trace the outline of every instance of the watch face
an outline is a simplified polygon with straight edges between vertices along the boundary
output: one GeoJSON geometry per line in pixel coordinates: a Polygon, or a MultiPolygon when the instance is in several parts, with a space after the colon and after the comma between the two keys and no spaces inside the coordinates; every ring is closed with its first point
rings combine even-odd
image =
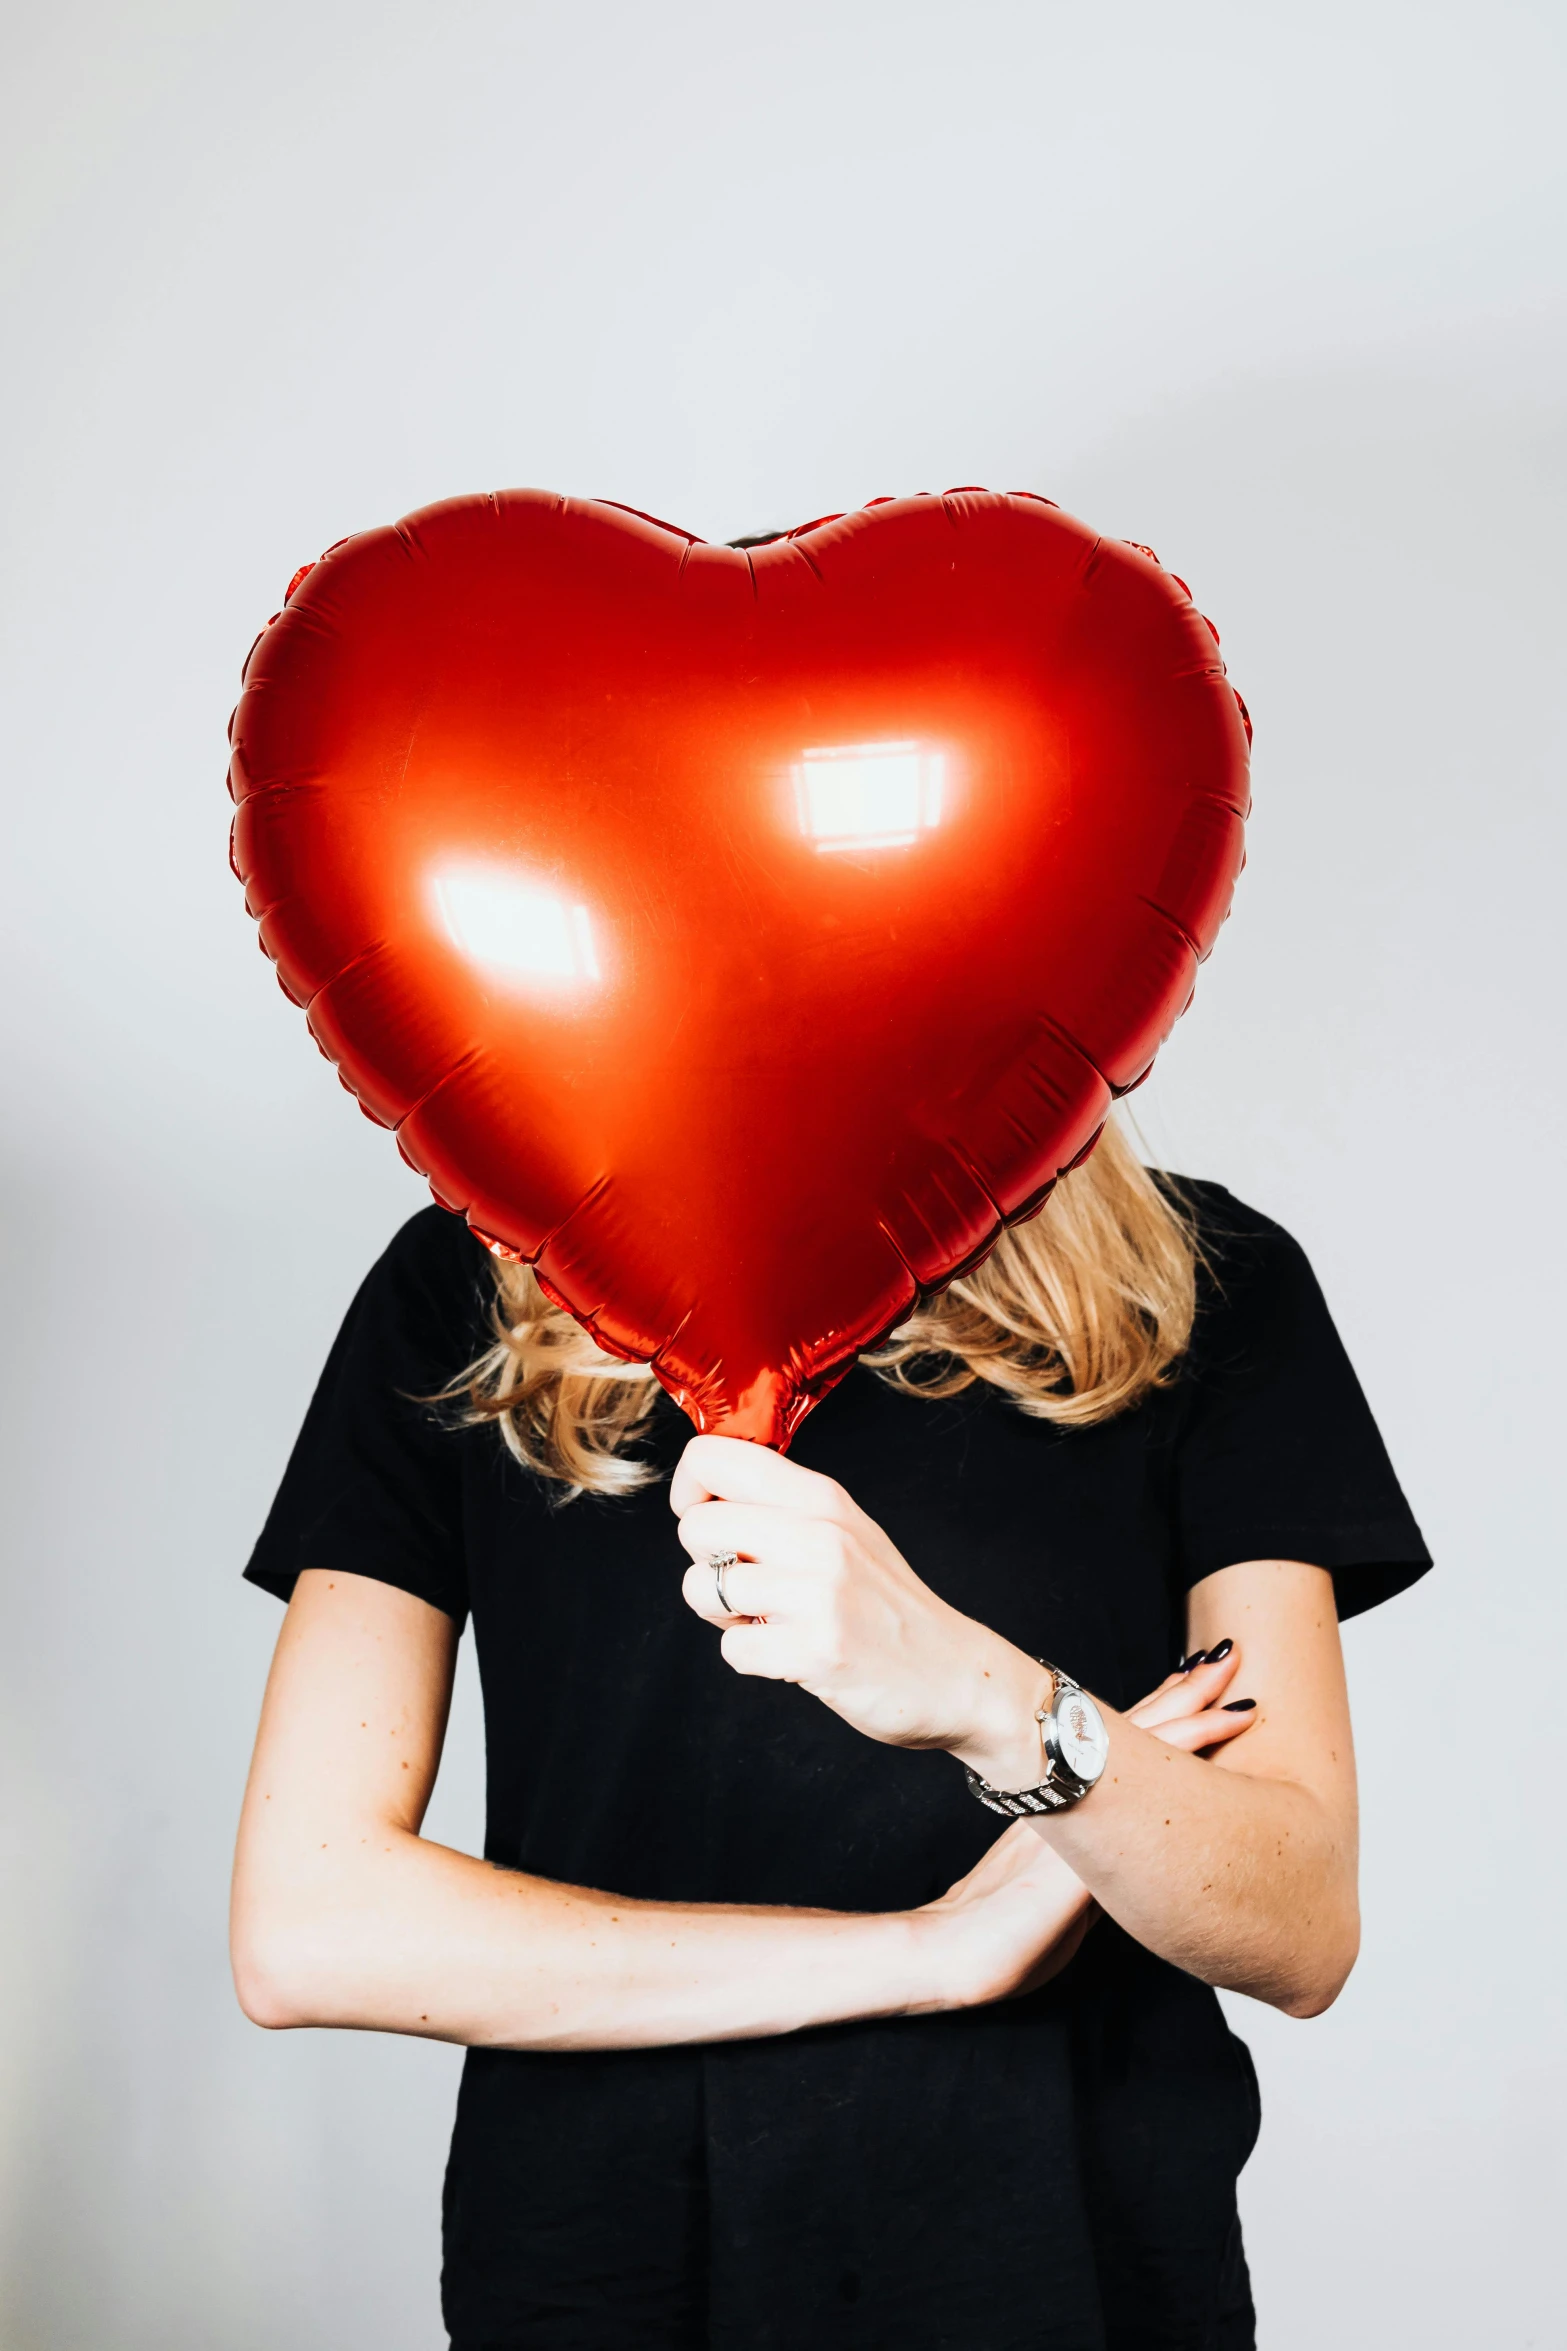
{"type": "Polygon", "coordinates": [[[1105,1766],[1108,1750],[1108,1735],[1102,1716],[1091,1698],[1081,1691],[1074,1690],[1064,1694],[1057,1707],[1055,1716],[1058,1747],[1064,1764],[1080,1781],[1090,1785],[1097,1781],[1105,1766]]]}

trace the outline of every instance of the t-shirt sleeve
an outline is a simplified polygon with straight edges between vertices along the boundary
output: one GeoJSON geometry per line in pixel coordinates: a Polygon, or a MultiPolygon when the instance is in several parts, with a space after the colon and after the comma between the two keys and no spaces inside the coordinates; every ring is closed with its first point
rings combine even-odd
{"type": "Polygon", "coordinates": [[[485,1344],[477,1285],[477,1245],[449,1213],[434,1207],[406,1225],[362,1284],[336,1337],[245,1576],[286,1601],[304,1568],[336,1569],[388,1583],[465,1622],[468,1606],[462,1503],[464,1435],[428,1399],[447,1384],[485,1344]]]}
{"type": "Polygon", "coordinates": [[[1202,1220],[1210,1268],[1204,1275],[1176,1455],[1178,1558],[1182,1584],[1188,1588],[1212,1572],[1248,1559],[1294,1558],[1332,1571],[1341,1618],[1351,1616],[1402,1591],[1426,1572],[1432,1562],[1305,1253],[1284,1230],[1220,1193],[1216,1208],[1202,1220]]]}

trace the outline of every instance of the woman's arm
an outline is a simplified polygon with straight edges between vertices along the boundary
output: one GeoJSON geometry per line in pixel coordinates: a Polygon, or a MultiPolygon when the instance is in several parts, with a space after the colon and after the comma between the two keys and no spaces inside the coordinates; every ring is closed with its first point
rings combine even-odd
{"type": "Polygon", "coordinates": [[[1035,1837],[1008,1831],[950,1895],[920,1911],[886,1916],[642,1902],[506,1871],[423,1839],[419,1833],[444,1735],[456,1644],[451,1619],[417,1599],[372,1579],[313,1570],[301,1576],[279,1639],[243,1811],[233,1891],[232,1948],[237,1988],[246,2014],[265,2026],[321,2025],[399,2031],[466,2044],[553,2050],[640,2046],[782,2033],[819,2022],[925,2011],[989,2001],[1029,1988],[1064,1966],[1089,1922],[1091,1901],[1068,1865],[1035,1837]]]}
{"type": "MultiPolygon", "coordinates": [[[[1296,2016],[1328,2007],[1347,1977],[1358,1947],[1356,1802],[1352,1750],[1330,1577],[1300,1562],[1251,1562],[1209,1577],[1191,1596],[1189,1647],[1206,1648],[1228,1638],[1245,1657],[1244,1693],[1257,1701],[1243,1745],[1221,1756],[1222,1771],[1109,1708],[1110,1762],[1104,1779],[1073,1809],[1028,1823],[1029,1831],[1064,1856],[1100,1905],[1146,1946],[1207,1981],[1248,1992],[1296,2016]]],[[[869,1735],[894,1744],[946,1748],[998,1788],[1027,1788],[1042,1776],[1036,1712],[1050,1686],[1036,1661],[937,1598],[840,1486],[758,1447],[711,1436],[688,1445],[670,1495],[694,1562],[684,1586],[690,1606],[722,1628],[723,1656],[738,1671],[797,1681],[869,1735]],[[724,1581],[736,1616],[720,1613],[707,1555],[727,1548],[740,1556],[724,1581]]]]}
{"type": "Polygon", "coordinates": [[[1358,1952],[1358,1822],[1352,1739],[1331,1577],[1312,1565],[1279,1561],[1238,1564],[1205,1579],[1190,1597],[1188,1643],[1193,1652],[1234,1638],[1256,1715],[1243,1747],[1221,1752],[1212,1771],[1110,1712],[1110,1761],[1092,1796],[1035,1828],[1069,1861],[1100,1902],[1136,1938],[1204,1980],[1252,1994],[1294,2016],[1312,2016],[1332,2005],[1358,1952]]]}

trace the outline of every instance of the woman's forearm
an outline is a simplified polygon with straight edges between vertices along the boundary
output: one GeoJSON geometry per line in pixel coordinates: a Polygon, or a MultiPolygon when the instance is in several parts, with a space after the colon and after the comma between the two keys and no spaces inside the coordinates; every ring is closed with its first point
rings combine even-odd
{"type": "Polygon", "coordinates": [[[1030,1837],[1000,1836],[977,1868],[940,1901],[908,1914],[871,1915],[626,1900],[495,1867],[422,1838],[420,1829],[438,1761],[456,1645],[455,1625],[441,1611],[374,1579],[309,1569],[300,1578],[275,1656],[243,1809],[235,1863],[231,1939],[237,1989],[246,2012],[265,2026],[320,2025],[398,2031],[473,2045],[550,2050],[625,2047],[780,2034],[821,2022],[901,2014],[1003,1997],[1063,1965],[1087,1919],[1089,1897],[1063,1860],[1030,1837]]]}
{"type": "Polygon", "coordinates": [[[1016,1850],[984,1865],[979,1895],[897,1915],[641,1902],[506,1871],[386,1825],[372,1835],[329,1838],[308,1854],[291,1842],[272,1871],[254,1850],[236,1882],[234,1952],[241,2003],[259,2024],[395,2030],[469,2045],[546,2050],[600,2049],[779,2035],[819,2023],[917,2013],[999,1997],[1038,1977],[1040,1955],[1087,1920],[1088,1896],[1057,1857],[1016,1850]]]}
{"type": "Polygon", "coordinates": [[[1078,1806],[1031,1824],[1070,1865],[1105,1911],[1145,1946],[1207,1982],[1251,1994],[1296,2015],[1313,2015],[1330,2004],[1350,1971],[1358,1945],[1355,1839],[1316,1794],[1291,1781],[1220,1767],[1183,1753],[1107,1709],[1111,1752],[1104,1778],[1078,1806]]]}
{"type": "Polygon", "coordinates": [[[375,1847],[334,1862],[329,1839],[311,1872],[290,1867],[290,1886],[237,1890],[236,1975],[246,2012],[262,2024],[335,2026],[406,2032],[470,2045],[559,2050],[639,2046],[784,2033],[821,2021],[904,2013],[941,2004],[937,1957],[909,1918],[628,1901],[493,1866],[390,1826],[374,1834],[375,1847]]]}

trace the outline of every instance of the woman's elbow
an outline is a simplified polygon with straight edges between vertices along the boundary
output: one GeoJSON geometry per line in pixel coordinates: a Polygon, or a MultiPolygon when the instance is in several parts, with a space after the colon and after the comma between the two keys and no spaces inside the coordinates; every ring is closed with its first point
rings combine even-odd
{"type": "Polygon", "coordinates": [[[248,1920],[231,1931],[230,1957],[234,1983],[240,2008],[249,2021],[266,2030],[298,2029],[319,2022],[319,2004],[301,1937],[280,1924],[248,1920]]]}
{"type": "Polygon", "coordinates": [[[1358,1956],[1360,1941],[1359,1906],[1352,1904],[1345,1915],[1324,1931],[1311,1937],[1308,1948],[1302,1952],[1299,1976],[1274,2003],[1290,2017],[1306,2021],[1319,2016],[1332,2007],[1347,1982],[1358,1956]]]}

